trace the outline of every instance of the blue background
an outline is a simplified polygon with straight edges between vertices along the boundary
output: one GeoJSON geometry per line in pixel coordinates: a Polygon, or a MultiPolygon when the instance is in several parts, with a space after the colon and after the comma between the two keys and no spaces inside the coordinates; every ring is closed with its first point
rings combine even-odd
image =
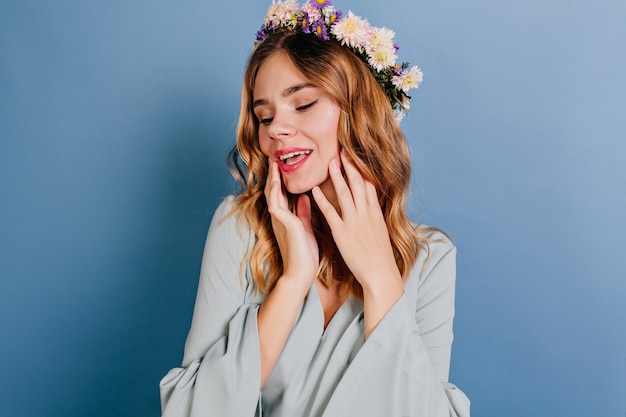
{"type": "MultiPolygon", "coordinates": [[[[146,416],[159,414],[158,382],[170,367],[178,366],[191,317],[204,238],[213,210],[224,195],[235,190],[224,160],[234,138],[242,73],[252,40],[270,2],[245,0],[235,2],[118,0],[104,2],[8,0],[0,6],[0,396],[2,416],[146,416]]],[[[410,210],[415,217],[449,231],[459,246],[456,332],[451,377],[473,400],[473,416],[622,416],[626,411],[626,256],[626,168],[626,3],[622,0],[433,1],[391,0],[385,2],[342,0],[336,5],[396,30],[400,58],[422,66],[426,81],[414,95],[412,112],[403,123],[415,164],[410,210]]]]}

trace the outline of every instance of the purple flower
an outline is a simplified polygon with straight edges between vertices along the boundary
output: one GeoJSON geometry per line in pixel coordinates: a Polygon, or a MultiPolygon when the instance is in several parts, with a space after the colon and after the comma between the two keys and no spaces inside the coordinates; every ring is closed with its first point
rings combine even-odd
{"type": "Polygon", "coordinates": [[[300,19],[299,18],[299,23],[304,33],[311,33],[311,31],[308,13],[304,13],[300,19]]]}
{"type": "Polygon", "coordinates": [[[396,75],[400,75],[402,72],[403,71],[400,65],[397,64],[392,67],[393,74],[394,73],[396,75]]]}
{"type": "Polygon", "coordinates": [[[326,27],[323,20],[321,19],[320,19],[316,21],[311,25],[311,31],[316,35],[321,38],[325,40],[329,40],[329,36],[328,36],[326,27]]]}
{"type": "Polygon", "coordinates": [[[322,9],[327,6],[332,6],[332,0],[310,0],[309,3],[319,9],[322,9]]]}
{"type": "Polygon", "coordinates": [[[261,28],[256,34],[256,39],[257,41],[261,41],[265,40],[268,36],[268,35],[265,30],[265,28],[261,28]]]}
{"type": "Polygon", "coordinates": [[[333,11],[333,13],[329,15],[327,15],[327,19],[328,19],[330,25],[331,25],[337,22],[341,19],[343,15],[341,10],[335,10],[337,11],[333,11]]]}

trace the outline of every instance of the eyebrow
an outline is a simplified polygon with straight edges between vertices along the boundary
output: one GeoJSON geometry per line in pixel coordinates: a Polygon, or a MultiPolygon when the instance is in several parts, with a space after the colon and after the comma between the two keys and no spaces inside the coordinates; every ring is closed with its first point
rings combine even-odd
{"type": "MultiPolygon", "coordinates": [[[[297,92],[306,88],[316,88],[317,86],[311,83],[301,83],[289,87],[284,90],[281,95],[284,97],[288,97],[293,94],[297,92]]],[[[261,98],[263,99],[258,99],[253,101],[252,107],[253,109],[259,106],[268,104],[268,100],[261,98]]]]}

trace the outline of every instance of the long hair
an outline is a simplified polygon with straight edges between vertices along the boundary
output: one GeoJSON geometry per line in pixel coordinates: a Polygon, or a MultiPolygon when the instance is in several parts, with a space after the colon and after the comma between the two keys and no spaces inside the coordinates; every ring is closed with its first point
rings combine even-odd
{"type": "MultiPolygon", "coordinates": [[[[338,142],[352,159],[363,177],[374,184],[389,233],[396,262],[403,279],[408,277],[421,247],[428,241],[409,221],[406,215],[406,200],[410,176],[410,163],[409,150],[402,132],[395,118],[388,98],[364,62],[357,55],[333,40],[323,40],[314,35],[285,31],[272,34],[258,46],[251,56],[244,77],[236,144],[230,153],[230,170],[241,186],[241,193],[235,197],[233,213],[238,213],[242,221],[246,221],[256,237],[253,247],[242,262],[242,269],[248,261],[256,288],[266,295],[272,289],[281,275],[283,266],[279,248],[273,232],[264,192],[268,168],[267,158],[261,151],[258,140],[259,123],[253,112],[253,91],[258,70],[267,58],[278,51],[284,51],[306,79],[327,92],[336,102],[340,110],[338,129],[338,142]]],[[[318,276],[327,285],[343,285],[355,296],[362,297],[362,288],[345,264],[332,238],[329,227],[312,200],[313,224],[320,251],[320,261],[318,276]]],[[[290,203],[294,202],[296,196],[289,195],[290,203]]]]}

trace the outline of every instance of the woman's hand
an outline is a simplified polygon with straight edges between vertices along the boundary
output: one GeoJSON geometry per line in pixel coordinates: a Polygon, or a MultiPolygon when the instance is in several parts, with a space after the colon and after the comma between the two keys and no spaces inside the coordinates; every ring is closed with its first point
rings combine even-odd
{"type": "Polygon", "coordinates": [[[272,223],[272,227],[277,240],[283,263],[283,273],[261,305],[257,316],[261,363],[261,371],[260,390],[264,386],[276,363],[290,333],[302,302],[309,290],[316,276],[319,263],[319,253],[311,222],[311,204],[308,195],[300,195],[297,200],[295,214],[289,210],[286,194],[281,184],[281,178],[277,163],[271,162],[264,191],[272,223]]]}
{"type": "Polygon", "coordinates": [[[318,246],[311,223],[311,203],[309,197],[304,194],[299,196],[296,205],[295,215],[289,209],[286,194],[282,186],[280,173],[276,162],[271,162],[266,183],[265,192],[268,208],[271,217],[273,230],[277,240],[283,263],[283,273],[281,280],[287,279],[299,282],[308,290],[316,276],[319,263],[319,255],[318,246]]]}
{"type": "Polygon", "coordinates": [[[396,264],[387,227],[378,199],[376,189],[372,183],[364,179],[348,156],[342,152],[341,159],[349,184],[345,183],[337,160],[331,161],[329,169],[341,215],[339,214],[319,188],[315,187],[313,191],[314,198],[330,227],[335,241],[345,262],[362,286],[375,285],[376,281],[395,278],[400,275],[396,264]]]}
{"type": "Polygon", "coordinates": [[[396,263],[386,223],[379,203],[375,186],[370,182],[365,180],[347,155],[342,152],[341,159],[348,180],[349,186],[342,176],[338,161],[331,161],[329,170],[341,215],[333,206],[318,186],[313,189],[314,199],[329,224],[335,242],[345,262],[363,288],[365,307],[365,329],[367,337],[382,318],[403,293],[402,279],[396,263]]]}

